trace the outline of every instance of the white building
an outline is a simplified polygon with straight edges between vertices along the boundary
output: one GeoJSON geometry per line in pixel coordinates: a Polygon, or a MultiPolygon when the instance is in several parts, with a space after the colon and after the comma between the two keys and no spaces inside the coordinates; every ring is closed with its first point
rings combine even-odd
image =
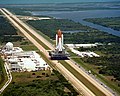
{"type": "Polygon", "coordinates": [[[97,44],[65,44],[70,48],[79,48],[81,47],[86,48],[97,47],[97,44]]]}
{"type": "Polygon", "coordinates": [[[101,57],[99,55],[93,52],[88,51],[90,52],[81,52],[73,48],[70,48],[71,51],[77,55],[81,57],[101,57]]]}
{"type": "Polygon", "coordinates": [[[10,57],[9,57],[7,61],[8,61],[10,69],[14,71],[33,71],[44,70],[48,70],[46,69],[50,68],[48,64],[38,55],[40,54],[38,54],[34,51],[30,51],[26,52],[15,53],[10,57]]]}
{"type": "Polygon", "coordinates": [[[8,42],[5,46],[6,50],[12,50],[13,48],[13,44],[10,42],[8,42]]]}
{"type": "Polygon", "coordinates": [[[3,48],[1,52],[4,54],[6,62],[9,64],[9,68],[13,71],[33,71],[42,70],[46,70],[51,67],[41,58],[39,54],[34,51],[23,51],[22,48],[18,47],[13,47],[13,44],[10,42],[8,42],[3,48]]]}
{"type": "Polygon", "coordinates": [[[81,48],[79,47],[88,48],[97,47],[97,44],[66,44],[67,46],[72,52],[81,57],[99,57],[101,56],[93,52],[88,51],[84,52],[81,52],[75,49],[76,48],[81,48]]]}
{"type": "Polygon", "coordinates": [[[14,47],[12,43],[10,42],[9,42],[3,47],[2,52],[3,54],[8,55],[12,55],[14,53],[18,52],[22,52],[23,51],[22,48],[18,47],[14,47]]]}

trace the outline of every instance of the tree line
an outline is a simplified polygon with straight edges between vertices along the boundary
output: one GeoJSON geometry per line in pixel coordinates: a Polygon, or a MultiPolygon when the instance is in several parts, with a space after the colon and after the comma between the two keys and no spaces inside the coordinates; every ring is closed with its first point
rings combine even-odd
{"type": "Polygon", "coordinates": [[[120,37],[115,36],[111,34],[109,34],[105,32],[100,31],[93,28],[88,27],[70,20],[64,19],[53,19],[49,20],[45,20],[35,21],[31,20],[26,22],[28,23],[44,34],[48,36],[52,39],[55,40],[55,34],[57,33],[56,30],[61,29],[63,31],[78,30],[82,30],[82,32],[68,33],[63,33],[64,35],[64,42],[66,43],[79,44],[84,43],[82,44],[89,43],[100,43],[104,44],[103,46],[99,46],[96,48],[89,48],[87,49],[81,48],[77,50],[83,51],[87,50],[94,51],[98,51],[105,55],[98,58],[94,58],[96,57],[90,58],[84,58],[83,61],[88,63],[97,65],[102,66],[100,70],[99,68],[99,73],[101,74],[105,74],[114,76],[116,79],[120,80],[120,70],[119,72],[120,66],[120,62],[119,64],[120,56],[120,37]],[[111,45],[108,44],[110,43],[111,45]]]}
{"type": "Polygon", "coordinates": [[[1,43],[8,42],[12,42],[22,40],[23,37],[17,35],[17,30],[12,26],[10,22],[5,19],[4,17],[0,17],[0,41],[1,43]]]}

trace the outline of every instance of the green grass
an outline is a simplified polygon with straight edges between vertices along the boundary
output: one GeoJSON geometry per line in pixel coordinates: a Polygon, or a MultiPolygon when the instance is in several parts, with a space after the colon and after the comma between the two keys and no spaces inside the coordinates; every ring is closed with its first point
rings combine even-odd
{"type": "Polygon", "coordinates": [[[22,25],[19,25],[32,37],[42,46],[47,50],[49,50],[51,49],[40,40],[30,32],[22,25]]]}
{"type": "Polygon", "coordinates": [[[4,62],[0,56],[0,67],[1,65],[0,74],[1,72],[0,77],[0,88],[2,88],[2,87],[8,79],[5,68],[4,67],[4,62]]]}
{"type": "Polygon", "coordinates": [[[1,11],[0,14],[1,15],[2,15],[1,11]]]}
{"type": "Polygon", "coordinates": [[[20,47],[25,51],[32,51],[30,50],[34,51],[38,51],[38,48],[33,45],[25,45],[20,47]]]}
{"type": "Polygon", "coordinates": [[[105,76],[101,75],[102,74],[97,73],[97,71],[91,67],[91,65],[85,63],[79,58],[72,58],[76,63],[80,64],[83,68],[87,70],[91,70],[92,72],[92,74],[96,75],[96,79],[97,78],[108,86],[112,89],[115,90],[119,95],[120,93],[120,88],[116,87],[118,86],[116,85],[112,82],[105,79],[105,76]]]}
{"type": "Polygon", "coordinates": [[[50,50],[50,48],[41,41],[31,33],[27,31],[37,42],[47,50],[50,50]]]}
{"type": "Polygon", "coordinates": [[[90,22],[101,25],[107,27],[111,28],[115,30],[120,31],[120,17],[111,17],[109,18],[92,18],[84,19],[89,22],[90,22]]]}
{"type": "MultiPolygon", "coordinates": [[[[120,93],[119,90],[119,88],[113,84],[112,85],[109,81],[108,83],[108,80],[107,80],[101,75],[95,72],[96,71],[91,69],[93,68],[89,68],[91,67],[89,66],[83,62],[80,58],[73,58],[73,60],[79,64],[87,70],[91,70],[92,72],[92,73],[96,75],[98,79],[99,79],[103,82],[108,86],[113,89],[114,89],[119,93],[120,93]]],[[[75,54],[69,51],[70,55],[74,57],[75,56],[77,56],[75,54]]],[[[66,66],[67,69],[71,70],[73,69],[69,67],[68,69],[68,66],[66,66]]],[[[47,62],[49,61],[48,59],[47,62]]],[[[77,74],[76,76],[78,77],[77,74]]],[[[100,53],[99,51],[98,53],[100,53]]],[[[74,73],[74,72],[73,71],[73,73],[74,73]]],[[[86,82],[85,83],[86,85],[86,82]]],[[[93,88],[92,87],[92,89],[93,89],[93,88]]]]}
{"type": "MultiPolygon", "coordinates": [[[[113,85],[108,83],[108,81],[106,81],[104,77],[102,75],[98,74],[93,70],[92,70],[93,69],[89,67],[91,66],[89,66],[83,62],[80,58],[73,58],[73,60],[79,64],[87,70],[91,70],[92,72],[93,74],[97,75],[97,79],[98,78],[103,82],[110,87],[111,87],[116,90],[119,90],[115,88],[118,88],[113,85]]],[[[85,80],[83,77],[82,79],[79,77],[82,77],[78,74],[80,73],[77,73],[74,69],[69,66],[68,67],[68,63],[67,65],[66,63],[62,61],[63,62],[59,61],[68,69],[70,70],[68,71],[70,71],[74,74],[75,74],[76,77],[82,81],[86,81],[85,80]]],[[[91,89],[92,90],[97,90],[93,92],[95,92],[95,94],[99,94],[103,95],[104,94],[99,93],[98,90],[95,89],[93,85],[89,85],[88,83],[90,82],[84,82],[82,83],[87,84],[87,87],[91,89]],[[89,86],[90,86],[91,87],[89,87],[89,86]]],[[[76,56],[76,55],[68,50],[71,56],[74,56],[72,57],[76,56]]],[[[50,59],[45,60],[50,63],[48,64],[51,64],[52,67],[54,67],[53,64],[48,60],[50,59]]],[[[47,36],[45,37],[46,36],[42,36],[46,39],[46,37],[48,41],[50,41],[49,37],[48,39],[47,36]]],[[[40,32],[40,34],[44,35],[43,34],[43,33],[40,32]]],[[[46,59],[45,56],[43,56],[44,58],[45,59],[46,59]]],[[[43,55],[45,54],[41,54],[43,55]]]]}
{"type": "Polygon", "coordinates": [[[70,49],[67,49],[67,51],[70,55],[70,57],[76,57],[76,53],[75,55],[73,52],[72,53],[70,49]]]}
{"type": "MultiPolygon", "coordinates": [[[[75,60],[77,63],[80,63],[81,66],[84,67],[86,70],[91,70],[93,73],[96,74],[100,79],[102,79],[103,82],[105,82],[105,79],[103,79],[103,77],[101,75],[99,75],[93,71],[91,68],[84,64],[84,62],[82,60],[80,60],[80,58],[73,58],[73,60],[75,60]],[[104,81],[103,80],[104,80],[104,81]]],[[[81,76],[79,75],[79,73],[76,72],[71,66],[68,66],[69,65],[62,61],[62,62],[60,61],[68,69],[69,69],[69,71],[76,75],[75,75],[78,79],[80,79],[81,81],[85,81],[85,78],[82,78],[82,79],[80,78],[81,76]]],[[[96,90],[96,91],[94,91],[95,92],[95,94],[101,94],[102,96],[103,94],[100,93],[99,92],[98,90],[96,90],[96,88],[95,89],[93,85],[89,85],[89,82],[83,82],[84,84],[87,84],[87,87],[90,88],[91,90],[96,90]],[[90,87],[89,87],[90,86],[90,87]]],[[[54,65],[52,64],[52,62],[49,61],[49,59],[46,59],[46,58],[44,54],[40,53],[44,59],[45,61],[49,62],[50,65],[51,65],[51,67],[54,67],[54,65]]],[[[69,51],[70,52],[70,55],[75,56],[76,55],[69,51]]],[[[35,36],[32,35],[34,38],[36,38],[35,36]]],[[[37,41],[38,41],[38,40],[37,41]]]]}
{"type": "Polygon", "coordinates": [[[98,96],[105,96],[102,92],[98,91],[100,90],[95,87],[95,86],[85,79],[85,77],[80,74],[68,64],[64,61],[59,61],[62,65],[68,69],[73,75],[74,73],[74,76],[80,80],[85,86],[86,84],[87,89],[88,88],[94,93],[98,96]]]}
{"type": "Polygon", "coordinates": [[[113,90],[113,91],[118,92],[116,93],[120,95],[120,88],[118,88],[118,86],[112,82],[107,80],[106,80],[105,76],[101,75],[102,74],[97,74],[97,73],[93,71],[93,72],[97,77],[97,78],[109,87],[113,90]]]}
{"type": "Polygon", "coordinates": [[[70,82],[66,81],[64,77],[58,72],[54,70],[53,74],[48,76],[49,72],[48,71],[32,72],[26,72],[22,73],[14,72],[12,73],[13,77],[13,81],[9,86],[2,94],[1,96],[30,96],[28,95],[33,96],[77,96],[78,94],[69,83],[70,82]],[[45,75],[43,74],[41,73],[45,73],[45,75]],[[65,91],[65,89],[67,90],[69,91],[65,91]],[[34,76],[33,74],[34,72],[34,76]],[[39,79],[38,77],[39,75],[39,79]]]}
{"type": "Polygon", "coordinates": [[[24,23],[33,29],[44,38],[48,41],[53,44],[55,44],[55,42],[51,39],[49,39],[51,38],[41,32],[42,31],[38,30],[23,20],[24,23]]]}
{"type": "MultiPolygon", "coordinates": [[[[48,41],[53,44],[55,44],[55,42],[46,35],[44,34],[40,31],[35,29],[36,28],[32,27],[35,31],[36,30],[37,33],[39,34],[48,41]]],[[[29,26],[31,26],[30,24],[29,26]]]]}
{"type": "MultiPolygon", "coordinates": [[[[32,72],[12,72],[13,79],[12,82],[13,82],[21,83],[28,82],[35,80],[42,79],[47,79],[49,78],[46,78],[46,74],[50,74],[52,73],[48,70],[44,71],[32,72]],[[37,78],[37,76],[41,76],[41,78],[37,78]],[[45,75],[42,75],[42,73],[45,73],[45,75]],[[33,75],[31,74],[35,73],[35,75],[33,75]]],[[[49,79],[51,78],[51,79],[54,78],[50,76],[49,79]]],[[[56,76],[56,78],[57,78],[57,77],[56,76]]]]}
{"type": "MultiPolygon", "coordinates": [[[[15,72],[11,74],[13,75],[13,82],[27,82],[27,80],[29,81],[29,78],[30,80],[33,80],[33,79],[31,79],[31,74],[27,72],[23,74],[23,73],[16,73],[15,72]],[[26,79],[26,78],[28,78],[26,79]]],[[[37,48],[35,46],[29,46],[29,45],[27,46],[26,45],[22,46],[23,49],[28,51],[28,50],[37,50],[37,48]]],[[[45,46],[45,44],[41,42],[39,39],[37,39],[35,36],[29,33],[29,34],[32,35],[32,37],[44,47],[46,50],[49,50],[49,48],[47,46],[45,46]]],[[[44,60],[47,61],[47,63],[49,63],[50,64],[51,62],[50,62],[49,58],[46,59],[45,55],[43,53],[39,52],[42,55],[44,60]]],[[[37,73],[37,74],[41,75],[40,73],[37,73]]],[[[52,66],[55,66],[51,64],[52,66]]],[[[10,85],[11,86],[11,84],[10,85]]],[[[13,83],[12,83],[13,84],[13,83]]]]}
{"type": "MultiPolygon", "coordinates": [[[[73,73],[75,74],[75,76],[83,81],[86,79],[82,78],[83,79],[79,78],[82,77],[78,74],[80,73],[78,73],[74,70],[72,70],[74,69],[70,67],[72,66],[70,66],[64,62],[62,61],[60,61],[63,65],[73,73]]],[[[47,50],[49,50],[49,49],[46,45],[33,35],[34,34],[28,33],[38,42],[47,50]]],[[[86,66],[88,65],[85,65],[82,61],[82,60],[77,59],[79,58],[74,58],[74,60],[78,62],[85,68],[88,70],[90,70],[92,69],[86,66]],[[75,60],[75,59],[76,59],[77,60],[75,60]]],[[[89,89],[90,88],[92,91],[93,89],[96,90],[93,85],[93,87],[92,88],[88,83],[90,82],[84,82],[85,85],[86,83],[89,89]],[[89,86],[90,86],[90,87],[89,87],[89,86]]],[[[42,54],[45,60],[50,63],[51,63],[48,58],[47,61],[46,58],[44,54],[42,54]]],[[[48,39],[46,40],[50,39],[46,37],[48,36],[45,37],[45,34],[43,37],[46,38],[48,39]]],[[[97,91],[95,91],[96,93],[94,94],[99,94],[100,96],[100,93],[97,93],[97,91]]],[[[70,53],[73,55],[75,54],[70,53]]],[[[52,64],[51,64],[52,66],[54,65],[52,64]]],[[[101,79],[103,79],[102,76],[101,79]]],[[[94,72],[94,71],[93,70],[93,72],[94,72]]],[[[100,79],[100,76],[99,77],[100,79]]],[[[101,95],[102,95],[103,94],[101,94],[101,95]]]]}
{"type": "Polygon", "coordinates": [[[72,58],[75,62],[79,64],[84,68],[87,70],[91,70],[92,69],[79,58],[72,58]]]}

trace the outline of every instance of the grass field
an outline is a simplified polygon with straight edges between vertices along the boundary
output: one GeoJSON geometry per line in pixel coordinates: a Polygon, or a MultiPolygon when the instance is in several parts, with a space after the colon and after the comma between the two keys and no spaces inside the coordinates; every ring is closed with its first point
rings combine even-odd
{"type": "MultiPolygon", "coordinates": [[[[99,74],[98,74],[98,70],[93,70],[93,67],[95,67],[95,66],[89,65],[84,63],[79,57],[78,58],[73,58],[74,61],[81,65],[81,66],[84,67],[86,70],[91,70],[94,75],[96,75],[98,79],[99,79],[107,85],[113,89],[115,89],[117,92],[119,92],[119,89],[114,84],[111,84],[111,82],[108,82],[108,80],[105,79],[105,77],[99,74]]],[[[61,61],[63,65],[68,69],[69,69],[69,71],[70,71],[75,74],[76,77],[78,77],[80,80],[84,81],[84,78],[83,78],[82,79],[80,78],[81,76],[79,76],[79,74],[77,72],[75,72],[75,70],[73,70],[74,69],[67,65],[69,65],[64,62],[64,61],[61,61]]],[[[94,89],[94,86],[88,84],[88,88],[90,88],[92,90],[94,89]],[[89,87],[90,86],[90,87],[89,87]],[[92,86],[92,87],[91,86],[92,86]]],[[[77,56],[68,50],[70,52],[70,54],[73,57],[77,56]]],[[[95,89],[96,91],[95,92],[96,92],[95,94],[100,94],[100,93],[98,93],[98,91],[95,89]]],[[[100,52],[97,51],[97,53],[100,53],[100,55],[104,55],[100,52]]],[[[83,82],[84,84],[86,84],[86,82],[83,82]]],[[[49,39],[46,39],[49,40],[49,39]]],[[[102,94],[101,94],[102,95],[102,94]]]]}
{"type": "MultiPolygon", "coordinates": [[[[112,89],[115,90],[119,95],[120,93],[120,88],[118,87],[118,83],[114,82],[116,81],[111,81],[110,76],[106,76],[106,75],[99,74],[99,66],[93,65],[94,64],[89,64],[84,62],[81,57],[78,56],[69,50],[67,49],[70,54],[72,60],[73,60],[78,64],[81,66],[87,71],[91,70],[91,72],[94,76],[95,74],[95,77],[104,83],[112,89]]],[[[99,51],[94,51],[101,56],[102,56],[106,55],[104,54],[99,51]]],[[[111,78],[113,78],[112,76],[111,78]]]]}
{"type": "Polygon", "coordinates": [[[6,71],[4,67],[4,62],[2,58],[0,56],[0,88],[2,88],[2,87],[5,83],[7,80],[7,76],[6,71]]]}
{"type": "MultiPolygon", "coordinates": [[[[95,94],[98,94],[102,96],[104,94],[101,94],[97,91],[98,90],[93,87],[95,86],[89,85],[89,82],[86,82],[84,77],[83,77],[78,73],[74,70],[73,69],[72,67],[67,64],[65,64],[67,63],[63,61],[59,61],[62,62],[63,65],[68,69],[70,69],[68,70],[75,74],[76,77],[82,81],[83,81],[84,84],[87,84],[87,87],[91,89],[91,90],[95,90],[95,94]]],[[[28,80],[32,81],[33,79],[31,74],[29,73],[30,74],[26,73],[24,75],[18,74],[16,76],[16,73],[13,73],[13,76],[17,79],[15,80],[16,82],[18,79],[19,83],[21,81],[28,81],[26,80],[30,81],[28,80]],[[19,78],[20,76],[21,80],[19,80],[19,78]],[[25,79],[26,78],[28,79],[25,79]]],[[[86,64],[84,64],[84,62],[79,58],[73,58],[73,60],[74,60],[78,63],[82,65],[85,69],[90,70],[92,70],[93,73],[95,74],[97,73],[94,73],[94,69],[93,71],[92,68],[92,67],[86,64]]],[[[39,50],[33,45],[28,45],[30,46],[26,45],[23,45],[22,48],[27,51],[33,50],[37,51],[35,50],[39,50]]],[[[43,46],[44,46],[46,50],[50,50],[49,49],[44,43],[41,42],[43,41],[41,41],[33,35],[31,34],[30,34],[33,38],[43,46]]],[[[41,54],[45,60],[46,61],[50,63],[51,63],[49,60],[48,58],[47,60],[43,54],[41,54]]],[[[104,78],[103,80],[103,77],[99,76],[99,74],[97,74],[100,79],[101,78],[104,82],[106,82],[104,78]]],[[[46,36],[44,35],[43,37],[48,38],[46,39],[50,41],[50,39],[46,36]]],[[[69,53],[73,56],[76,56],[72,53],[69,53]]],[[[39,33],[42,35],[44,34],[39,33]]],[[[51,65],[54,67],[52,64],[51,65]]]]}
{"type": "Polygon", "coordinates": [[[42,47],[43,45],[46,50],[50,50],[50,48],[41,41],[31,33],[29,31],[28,33],[39,43],[42,47]]]}
{"type": "Polygon", "coordinates": [[[56,43],[51,39],[49,38],[51,37],[49,37],[41,32],[41,31],[34,28],[34,27],[27,23],[23,20],[23,22],[29,26],[33,29],[39,34],[51,43],[54,44],[56,43]]]}
{"type": "Polygon", "coordinates": [[[64,61],[60,61],[58,62],[62,63],[63,66],[67,68],[70,72],[74,74],[76,78],[77,77],[84,85],[85,83],[85,87],[86,85],[92,92],[96,94],[96,96],[104,96],[104,94],[99,91],[99,90],[95,88],[93,84],[92,84],[88,81],[86,81],[85,77],[84,77],[80,74],[68,64],[64,61]]]}
{"type": "Polygon", "coordinates": [[[31,44],[32,45],[24,45],[20,47],[25,51],[32,51],[30,50],[34,51],[38,51],[38,48],[31,44]]]}
{"type": "Polygon", "coordinates": [[[42,80],[49,79],[47,78],[51,79],[54,78],[52,79],[57,79],[57,77],[53,76],[51,76],[51,73],[48,69],[47,71],[43,71],[33,72],[12,72],[13,80],[12,82],[22,83],[29,82],[35,80],[41,79],[42,80]],[[48,77],[45,76],[49,75],[48,76],[48,77]],[[43,76],[43,74],[44,74],[44,75],[43,76]]]}
{"type": "MultiPolygon", "coordinates": [[[[120,87],[118,87],[118,83],[117,83],[113,81],[111,81],[108,77],[110,76],[103,75],[98,73],[99,71],[98,67],[100,66],[97,66],[83,62],[82,58],[81,58],[77,56],[79,58],[72,58],[72,60],[73,60],[81,66],[87,71],[91,70],[92,74],[94,74],[96,78],[103,82],[104,83],[112,89],[115,90],[119,95],[120,93],[120,87]]],[[[73,57],[76,56],[75,54],[70,51],[69,52],[73,57]]],[[[100,55],[100,56],[104,55],[104,54],[98,51],[97,51],[100,55]]],[[[113,77],[112,76],[112,78],[113,78],[113,77]]]]}
{"type": "Polygon", "coordinates": [[[107,78],[108,77],[98,73],[98,70],[96,66],[96,69],[94,65],[86,64],[79,58],[73,58],[73,60],[79,64],[87,70],[91,70],[92,74],[94,74],[96,77],[97,78],[103,82],[108,86],[114,90],[116,90],[120,95],[120,89],[117,85],[117,84],[114,83],[116,82],[112,83],[114,82],[110,82],[112,81],[107,79],[107,78]]]}

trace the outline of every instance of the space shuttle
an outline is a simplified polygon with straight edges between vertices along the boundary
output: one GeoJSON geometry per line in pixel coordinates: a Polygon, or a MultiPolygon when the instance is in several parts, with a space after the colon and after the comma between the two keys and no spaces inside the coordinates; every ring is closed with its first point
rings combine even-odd
{"type": "Polygon", "coordinates": [[[51,60],[68,60],[69,55],[70,56],[68,52],[66,52],[64,47],[63,46],[63,38],[64,40],[63,35],[60,29],[57,31],[56,38],[56,46],[55,50],[49,52],[49,57],[50,55],[51,60]]]}
{"type": "Polygon", "coordinates": [[[56,38],[56,50],[58,50],[58,52],[62,53],[60,52],[62,52],[64,48],[63,47],[63,35],[60,29],[57,31],[56,38]]]}

